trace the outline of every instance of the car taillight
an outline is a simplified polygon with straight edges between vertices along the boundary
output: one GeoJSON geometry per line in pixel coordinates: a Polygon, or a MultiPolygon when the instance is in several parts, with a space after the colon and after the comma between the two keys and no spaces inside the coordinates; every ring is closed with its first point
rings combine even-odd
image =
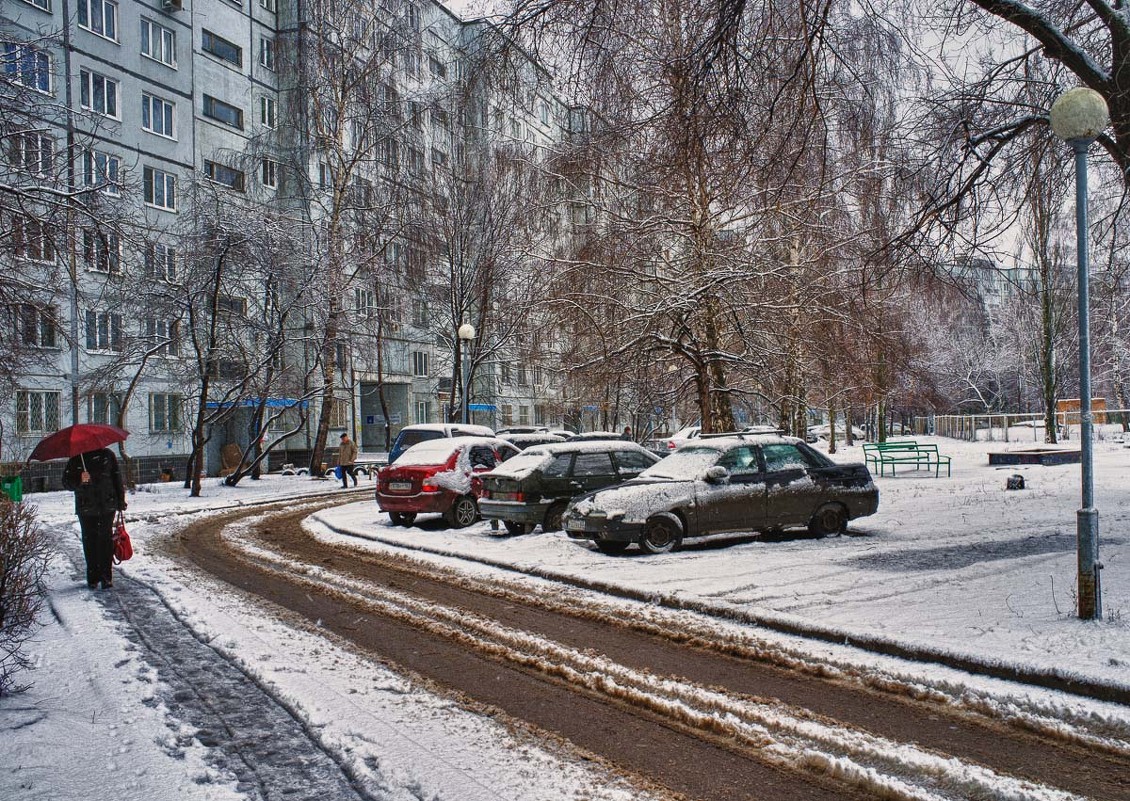
{"type": "Polygon", "coordinates": [[[677,447],[675,443],[672,441],[668,441],[667,446],[669,450],[673,450],[677,447]]]}
{"type": "Polygon", "coordinates": [[[425,480],[422,484],[421,490],[424,492],[434,492],[438,491],[439,487],[435,484],[427,480],[425,480]]]}

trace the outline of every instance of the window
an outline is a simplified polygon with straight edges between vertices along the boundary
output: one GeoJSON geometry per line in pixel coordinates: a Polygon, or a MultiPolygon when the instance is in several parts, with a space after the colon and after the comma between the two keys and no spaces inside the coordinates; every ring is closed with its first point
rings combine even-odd
{"type": "Polygon", "coordinates": [[[145,276],[172,283],[176,280],[176,250],[167,244],[156,242],[149,242],[146,246],[144,260],[145,276]]]}
{"type": "Polygon", "coordinates": [[[499,369],[500,383],[504,385],[508,385],[512,383],[511,370],[509,362],[500,362],[499,369]]]}
{"type": "Polygon", "coordinates": [[[413,299],[413,325],[419,328],[426,328],[429,322],[427,301],[420,299],[413,299]]]}
{"type": "Polygon", "coordinates": [[[33,261],[50,262],[56,257],[52,239],[47,228],[40,220],[24,215],[16,215],[13,219],[13,244],[16,255],[33,261]]]}
{"type": "Polygon", "coordinates": [[[524,387],[528,386],[528,376],[526,367],[524,363],[519,363],[517,366],[517,385],[520,387],[524,387]]]}
{"type": "Polygon", "coordinates": [[[180,422],[182,398],[179,394],[151,393],[149,397],[149,430],[153,433],[174,433],[180,430],[180,422]]]}
{"type": "Polygon", "coordinates": [[[88,421],[92,423],[111,424],[117,424],[121,409],[121,396],[111,393],[93,393],[88,396],[88,421]]]}
{"type": "Polygon", "coordinates": [[[118,274],[121,270],[120,239],[117,233],[111,232],[106,232],[93,228],[85,228],[83,232],[83,257],[88,269],[109,274],[118,274]]]}
{"type": "Polygon", "coordinates": [[[397,142],[393,139],[389,138],[382,138],[377,142],[376,153],[377,160],[393,170],[397,170],[399,162],[397,142]]]}
{"type": "Polygon", "coordinates": [[[5,76],[10,80],[37,91],[45,93],[51,93],[52,60],[49,53],[32,45],[10,42],[3,42],[5,76]]]}
{"type": "Polygon", "coordinates": [[[410,3],[405,6],[405,17],[411,30],[418,31],[420,27],[420,18],[419,11],[415,5],[410,3]]]}
{"type": "Polygon", "coordinates": [[[332,168],[325,162],[319,162],[318,169],[318,179],[319,187],[324,188],[330,188],[334,184],[332,168]]]}
{"type": "Polygon", "coordinates": [[[146,166],[143,171],[144,175],[144,199],[147,204],[163,209],[172,211],[176,209],[176,178],[172,174],[156,168],[146,166]]]}
{"type": "Polygon", "coordinates": [[[10,136],[8,149],[9,161],[15,168],[37,176],[45,177],[53,174],[54,138],[46,133],[32,132],[10,136]]]}
{"type": "Polygon", "coordinates": [[[42,10],[49,12],[51,9],[50,0],[23,0],[26,2],[42,10]]]}
{"type": "Polygon", "coordinates": [[[521,139],[521,127],[519,123],[514,120],[510,120],[510,134],[513,139],[521,139]]]}
{"type": "Polygon", "coordinates": [[[175,68],[176,64],[175,32],[153,21],[142,18],[141,23],[141,51],[142,55],[166,65],[175,68]]]}
{"type": "Polygon", "coordinates": [[[270,159],[263,158],[261,164],[261,179],[263,186],[270,188],[277,188],[278,184],[278,163],[270,159]]]}
{"type": "Polygon", "coordinates": [[[580,453],[576,455],[573,471],[573,476],[606,476],[615,474],[610,454],[606,453],[580,453]]]}
{"type": "Polygon", "coordinates": [[[263,68],[271,71],[275,71],[275,44],[274,40],[268,37],[260,37],[259,42],[259,63],[263,68]]]}
{"type": "Polygon", "coordinates": [[[120,194],[121,157],[98,151],[88,150],[83,152],[83,180],[85,186],[100,189],[106,194],[116,196],[120,194]]]}
{"type": "Polygon", "coordinates": [[[175,321],[162,320],[154,318],[146,318],[143,322],[143,331],[150,348],[154,348],[154,353],[159,356],[179,356],[178,333],[179,324],[175,321]]]}
{"type": "Polygon", "coordinates": [[[243,317],[247,315],[247,303],[246,298],[229,296],[220,296],[217,301],[218,310],[222,313],[243,317]]]}
{"type": "Polygon", "coordinates": [[[422,281],[424,277],[426,262],[426,252],[423,248],[411,246],[407,249],[406,260],[406,274],[411,280],[422,281]]]}
{"type": "Polygon", "coordinates": [[[550,111],[548,103],[541,101],[540,106],[540,119],[543,124],[548,125],[550,121],[550,111]]]}
{"type": "MultiPolygon", "coordinates": [[[[349,396],[335,395],[330,414],[330,428],[344,429],[347,428],[350,422],[351,414],[351,404],[349,396]]],[[[339,359],[339,364],[346,364],[344,360],[339,359]]]]}
{"type": "Polygon", "coordinates": [[[242,130],[243,126],[243,113],[241,109],[212,97],[208,95],[203,95],[203,115],[235,128],[242,130]]]}
{"type": "Polygon", "coordinates": [[[82,69],[80,73],[80,100],[82,108],[107,117],[118,119],[118,96],[119,86],[118,81],[93,71],[82,69]]]}
{"type": "Polygon", "coordinates": [[[376,295],[374,291],[370,289],[355,287],[353,291],[354,293],[354,310],[360,316],[371,316],[374,312],[376,308],[376,295]]]}
{"type": "Polygon", "coordinates": [[[278,105],[276,99],[269,97],[263,95],[260,99],[260,121],[263,126],[272,129],[278,126],[278,105]]]}
{"type": "Polygon", "coordinates": [[[20,343],[27,346],[49,348],[57,348],[56,327],[54,322],[55,316],[54,308],[44,307],[28,303],[17,306],[17,321],[18,335],[20,343]]]}
{"type": "Polygon", "coordinates": [[[158,97],[142,93],[142,127],[146,130],[164,137],[175,138],[174,117],[174,104],[158,97]]]}
{"type": "Polygon", "coordinates": [[[502,404],[501,407],[502,421],[504,426],[513,425],[513,406],[510,404],[502,404]]]}
{"type": "Polygon", "coordinates": [[[791,469],[801,469],[809,467],[816,467],[821,466],[792,444],[764,445],[762,451],[765,462],[766,471],[770,472],[791,469]]]}
{"type": "Polygon", "coordinates": [[[242,49],[233,43],[226,40],[207,30],[202,30],[202,50],[236,66],[242,66],[242,49]]]}
{"type": "Polygon", "coordinates": [[[43,391],[19,390],[16,394],[16,429],[18,434],[43,434],[58,430],[60,393],[56,391],[43,391]]]}
{"type": "Polygon", "coordinates": [[[122,336],[121,315],[116,313],[93,310],[86,310],[86,349],[92,351],[98,351],[121,352],[123,340],[122,336]]]}
{"type": "Polygon", "coordinates": [[[448,162],[448,157],[447,153],[437,148],[432,148],[431,154],[433,167],[441,169],[446,167],[448,162]]]}
{"type": "Polygon", "coordinates": [[[407,149],[408,151],[408,169],[413,174],[419,174],[423,172],[424,168],[424,153],[421,148],[409,145],[407,149]]]}
{"type": "Polygon", "coordinates": [[[427,377],[429,374],[429,353],[422,351],[412,351],[412,365],[413,375],[419,377],[427,377]]]}
{"type": "Polygon", "coordinates": [[[547,417],[545,406],[538,404],[534,406],[534,424],[539,426],[546,425],[547,417]]]}
{"type": "Polygon", "coordinates": [[[430,422],[430,403],[426,401],[416,401],[415,406],[415,423],[422,424],[430,422]]]}
{"type": "Polygon", "coordinates": [[[78,23],[80,27],[111,40],[117,41],[117,5],[107,0],[78,0],[78,23]]]}
{"type": "Polygon", "coordinates": [[[446,78],[447,72],[446,66],[434,55],[430,55],[428,60],[429,62],[429,69],[432,75],[438,78],[446,78]]]}
{"type": "Polygon", "coordinates": [[[277,0],[259,0],[259,6],[265,10],[271,13],[275,13],[277,10],[277,0]]]}
{"type": "Polygon", "coordinates": [[[643,470],[651,466],[654,462],[644,454],[636,451],[616,451],[615,458],[621,473],[628,473],[637,474],[643,470]]]}
{"type": "Polygon", "coordinates": [[[238,191],[244,191],[244,173],[234,168],[208,160],[203,163],[205,176],[210,180],[238,191]]]}
{"type": "Polygon", "coordinates": [[[559,477],[568,475],[570,471],[573,454],[562,454],[555,457],[554,460],[543,468],[543,475],[550,477],[559,477]]]}
{"type": "Polygon", "coordinates": [[[528,406],[522,405],[519,406],[518,425],[529,425],[530,419],[530,410],[528,406]]]}

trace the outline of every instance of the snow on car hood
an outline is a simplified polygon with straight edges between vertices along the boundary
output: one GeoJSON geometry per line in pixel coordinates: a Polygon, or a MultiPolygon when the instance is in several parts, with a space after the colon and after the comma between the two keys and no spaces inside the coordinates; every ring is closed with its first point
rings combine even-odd
{"type": "Polygon", "coordinates": [[[695,499],[694,482],[686,481],[634,479],[618,486],[602,490],[577,500],[572,507],[575,512],[584,515],[602,511],[609,518],[621,519],[626,523],[643,523],[654,513],[673,509],[678,506],[692,506],[695,499]]]}

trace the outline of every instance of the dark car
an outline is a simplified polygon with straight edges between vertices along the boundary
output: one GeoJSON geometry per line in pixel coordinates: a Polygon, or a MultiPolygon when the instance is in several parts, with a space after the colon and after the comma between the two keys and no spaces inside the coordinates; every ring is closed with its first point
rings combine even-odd
{"type": "Polygon", "coordinates": [[[520,449],[525,450],[531,447],[565,442],[567,438],[544,431],[542,432],[510,433],[499,433],[497,436],[510,442],[520,449]]]}
{"type": "Polygon", "coordinates": [[[510,533],[526,533],[540,523],[545,531],[560,530],[562,512],[574,496],[622,482],[635,477],[658,461],[658,457],[638,445],[624,441],[595,441],[591,442],[573,442],[529,448],[483,477],[479,509],[484,518],[502,520],[510,533]]]}
{"type": "Polygon", "coordinates": [[[677,547],[683,539],[733,531],[770,532],[805,525],[816,536],[842,532],[849,520],[873,514],[878,508],[878,491],[865,464],[837,464],[802,441],[791,437],[752,434],[695,439],[627,483],[577,497],[564,514],[564,525],[569,537],[592,540],[605,553],[621,553],[634,541],[645,553],[664,553],[677,547]]]}
{"type": "Polygon", "coordinates": [[[452,527],[464,527],[475,522],[479,516],[477,497],[481,489],[480,476],[520,452],[512,443],[492,437],[458,436],[427,440],[408,448],[397,462],[380,469],[377,478],[376,499],[381,510],[388,513],[393,525],[410,526],[419,513],[440,513],[452,527]]]}

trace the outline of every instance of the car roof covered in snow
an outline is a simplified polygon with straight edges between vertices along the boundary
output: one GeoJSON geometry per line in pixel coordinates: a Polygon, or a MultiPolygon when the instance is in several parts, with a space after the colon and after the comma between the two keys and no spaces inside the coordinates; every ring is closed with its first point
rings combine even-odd
{"type": "Polygon", "coordinates": [[[504,440],[495,437],[459,436],[458,437],[442,438],[427,440],[414,445],[407,449],[391,467],[396,467],[412,465],[431,465],[444,463],[456,450],[464,447],[476,445],[484,445],[497,449],[514,449],[514,445],[504,440]]]}

